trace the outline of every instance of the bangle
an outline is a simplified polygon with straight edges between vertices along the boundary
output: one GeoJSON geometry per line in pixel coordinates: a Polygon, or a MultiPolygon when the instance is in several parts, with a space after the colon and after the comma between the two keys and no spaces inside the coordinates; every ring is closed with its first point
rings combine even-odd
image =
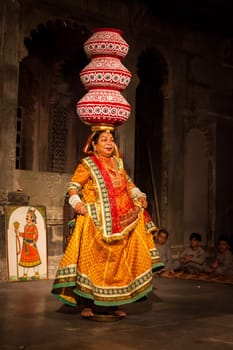
{"type": "Polygon", "coordinates": [[[81,202],[81,201],[80,197],[76,194],[72,194],[74,195],[71,195],[68,202],[69,202],[69,203],[72,207],[74,209],[77,203],[81,202]]]}
{"type": "Polygon", "coordinates": [[[146,194],[140,191],[139,188],[135,187],[136,188],[131,189],[131,193],[133,198],[136,199],[139,197],[144,196],[146,199],[146,194]]]}

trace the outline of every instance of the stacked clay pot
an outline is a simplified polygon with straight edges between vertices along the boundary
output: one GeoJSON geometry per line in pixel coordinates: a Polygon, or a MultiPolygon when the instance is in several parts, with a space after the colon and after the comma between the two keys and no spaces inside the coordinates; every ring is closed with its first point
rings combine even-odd
{"type": "Polygon", "coordinates": [[[93,34],[84,44],[84,48],[85,52],[90,59],[89,63],[80,73],[80,77],[83,84],[88,91],[77,103],[77,112],[82,121],[86,124],[91,125],[109,125],[118,126],[127,121],[131,109],[130,105],[126,100],[121,93],[128,85],[131,79],[131,74],[121,62],[127,54],[129,46],[121,36],[122,31],[112,28],[100,28],[95,30],[93,34]]]}

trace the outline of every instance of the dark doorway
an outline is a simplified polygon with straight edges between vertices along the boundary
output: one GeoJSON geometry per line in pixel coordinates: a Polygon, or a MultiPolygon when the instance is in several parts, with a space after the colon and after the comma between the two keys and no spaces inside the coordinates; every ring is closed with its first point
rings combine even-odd
{"type": "Polygon", "coordinates": [[[138,60],[137,72],[140,80],[136,93],[136,116],[135,153],[136,157],[135,164],[135,181],[142,191],[147,194],[150,212],[157,225],[159,224],[160,210],[161,205],[160,201],[161,191],[161,174],[162,152],[162,128],[164,108],[164,100],[162,88],[167,81],[168,74],[167,65],[163,57],[158,50],[153,48],[143,51],[138,60]]]}
{"type": "Polygon", "coordinates": [[[73,22],[58,20],[39,25],[36,29],[31,31],[30,37],[25,38],[24,43],[29,54],[20,62],[19,76],[18,107],[18,118],[16,160],[16,168],[20,169],[38,171],[48,171],[62,173],[69,173],[73,171],[82,151],[82,147],[89,132],[89,128],[80,121],[76,114],[76,102],[86,93],[79,77],[80,71],[88,62],[82,46],[89,36],[89,31],[73,22]]]}

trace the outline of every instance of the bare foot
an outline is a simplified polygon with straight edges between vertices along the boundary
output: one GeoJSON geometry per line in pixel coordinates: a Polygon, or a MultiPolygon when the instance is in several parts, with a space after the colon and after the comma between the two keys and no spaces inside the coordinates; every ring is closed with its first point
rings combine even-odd
{"type": "Polygon", "coordinates": [[[81,316],[85,318],[86,316],[86,318],[89,317],[94,316],[93,310],[92,309],[88,307],[84,307],[82,311],[81,312],[81,316]]]}
{"type": "Polygon", "coordinates": [[[114,309],[114,315],[122,317],[126,317],[127,315],[128,314],[124,311],[120,309],[116,309],[115,311],[114,309]]]}

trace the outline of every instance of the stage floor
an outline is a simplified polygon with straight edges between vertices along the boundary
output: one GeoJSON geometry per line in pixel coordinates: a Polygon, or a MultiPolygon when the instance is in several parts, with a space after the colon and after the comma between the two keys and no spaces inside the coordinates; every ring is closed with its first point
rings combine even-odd
{"type": "Polygon", "coordinates": [[[125,319],[115,322],[98,322],[82,319],[79,312],[79,308],[65,308],[50,293],[53,280],[24,282],[0,282],[0,350],[7,350],[90,350],[145,350],[149,349],[166,350],[214,350],[233,349],[233,286],[199,281],[162,278],[154,278],[155,289],[148,299],[125,307],[128,315],[125,319]]]}

